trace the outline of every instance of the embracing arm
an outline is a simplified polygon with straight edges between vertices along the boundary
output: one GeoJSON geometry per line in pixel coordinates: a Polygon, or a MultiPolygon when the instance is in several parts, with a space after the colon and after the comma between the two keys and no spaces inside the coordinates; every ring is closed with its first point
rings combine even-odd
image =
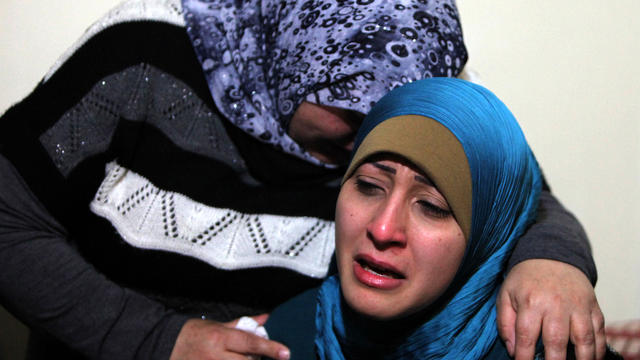
{"type": "Polygon", "coordinates": [[[168,358],[181,328],[187,319],[167,309],[162,305],[112,282],[96,271],[68,242],[65,229],[50,215],[29,189],[17,171],[7,159],[0,155],[0,285],[0,299],[5,307],[31,327],[49,333],[78,351],[92,358],[126,359],[141,358],[168,358]]]}
{"type": "Polygon", "coordinates": [[[507,276],[498,297],[498,329],[510,353],[518,359],[532,359],[536,342],[541,332],[545,348],[546,359],[565,359],[568,340],[574,343],[577,359],[601,359],[605,351],[604,320],[593,291],[597,276],[588,240],[582,227],[571,213],[567,211],[549,191],[542,191],[536,221],[518,242],[509,263],[507,276]]]}
{"type": "Polygon", "coordinates": [[[520,262],[531,259],[547,259],[559,261],[572,265],[581,270],[593,286],[597,280],[597,273],[590,246],[587,236],[578,220],[568,211],[562,205],[549,191],[543,190],[540,195],[538,212],[536,221],[517,243],[513,253],[509,261],[507,271],[509,271],[520,262]]]}

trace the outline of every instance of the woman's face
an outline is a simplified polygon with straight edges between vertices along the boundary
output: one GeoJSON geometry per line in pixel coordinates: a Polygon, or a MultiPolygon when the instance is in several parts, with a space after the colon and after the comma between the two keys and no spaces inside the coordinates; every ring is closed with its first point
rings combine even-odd
{"type": "Polygon", "coordinates": [[[362,164],[343,185],[338,199],[336,211],[336,251],[342,291],[346,301],[357,312],[376,319],[389,320],[406,316],[420,311],[435,301],[447,288],[453,279],[464,255],[466,243],[464,236],[444,197],[434,186],[429,179],[408,162],[396,157],[384,157],[379,160],[362,164]]]}
{"type": "Polygon", "coordinates": [[[356,133],[364,117],[362,114],[349,110],[306,102],[303,102],[298,108],[291,119],[288,131],[289,136],[317,159],[329,164],[344,164],[348,162],[356,133]]]}

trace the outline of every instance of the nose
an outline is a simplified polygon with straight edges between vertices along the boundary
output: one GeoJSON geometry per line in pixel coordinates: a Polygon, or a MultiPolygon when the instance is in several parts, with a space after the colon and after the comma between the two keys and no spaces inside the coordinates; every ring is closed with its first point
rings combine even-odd
{"type": "Polygon", "coordinates": [[[384,202],[374,214],[367,226],[367,232],[370,239],[378,249],[382,249],[390,247],[405,247],[407,239],[406,230],[407,219],[404,204],[401,200],[390,197],[384,202]]]}

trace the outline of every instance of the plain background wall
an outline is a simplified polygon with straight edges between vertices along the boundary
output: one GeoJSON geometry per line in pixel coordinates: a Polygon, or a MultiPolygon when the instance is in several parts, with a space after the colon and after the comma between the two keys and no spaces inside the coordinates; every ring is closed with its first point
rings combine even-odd
{"type": "Polygon", "coordinates": [[[555,194],[579,219],[589,235],[599,275],[595,291],[608,322],[640,317],[640,66],[640,23],[635,15],[640,13],[640,0],[533,1],[523,0],[457,0],[463,29],[470,56],[469,66],[478,72],[484,84],[502,99],[518,119],[555,194]]]}
{"type": "MultiPolygon", "coordinates": [[[[590,237],[599,273],[596,291],[607,322],[640,317],[640,158],[640,71],[636,63],[640,57],[640,24],[635,17],[640,11],[640,2],[635,0],[585,0],[572,2],[513,0],[459,0],[458,5],[470,58],[469,64],[481,77],[483,84],[495,92],[510,108],[519,120],[555,194],[579,217],[590,237]]],[[[74,0],[38,1],[3,0],[0,4],[0,113],[23,97],[34,87],[60,54],[80,36],[86,27],[120,1],[116,0],[74,0]]],[[[24,345],[20,338],[20,328],[16,328],[6,314],[0,314],[0,359],[13,359],[24,345]]]]}

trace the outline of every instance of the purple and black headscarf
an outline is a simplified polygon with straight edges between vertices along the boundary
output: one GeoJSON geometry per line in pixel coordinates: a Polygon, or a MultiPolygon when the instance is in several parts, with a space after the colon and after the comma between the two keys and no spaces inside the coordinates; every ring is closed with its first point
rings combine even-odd
{"type": "Polygon", "coordinates": [[[467,59],[458,13],[454,0],[312,0],[302,1],[268,0],[182,0],[187,29],[215,102],[221,112],[234,124],[249,134],[282,150],[316,164],[321,164],[285,133],[292,115],[303,101],[339,107],[367,113],[375,102],[392,89],[405,83],[429,77],[452,77],[459,74],[467,59]]]}

